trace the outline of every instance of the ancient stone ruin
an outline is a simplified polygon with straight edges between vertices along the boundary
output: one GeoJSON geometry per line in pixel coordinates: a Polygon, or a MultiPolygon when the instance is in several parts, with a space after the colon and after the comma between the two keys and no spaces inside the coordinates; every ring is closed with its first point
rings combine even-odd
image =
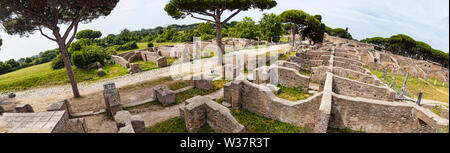
{"type": "Polygon", "coordinates": [[[193,98],[192,98],[185,101],[185,106],[180,109],[180,116],[184,119],[186,124],[186,128],[189,133],[196,133],[203,125],[207,123],[216,133],[240,133],[245,132],[245,127],[237,122],[235,118],[231,114],[229,109],[217,103],[206,97],[198,96],[193,98]]]}
{"type": "Polygon", "coordinates": [[[229,102],[234,109],[245,109],[262,116],[310,129],[310,132],[324,133],[332,129],[338,129],[349,128],[356,131],[360,130],[365,132],[376,133],[380,132],[407,133],[424,132],[428,133],[441,132],[444,128],[448,128],[448,120],[437,115],[425,108],[415,104],[395,102],[396,92],[387,86],[382,84],[379,79],[364,68],[365,64],[359,61],[362,56],[350,54],[358,51],[332,47],[330,52],[323,47],[318,51],[311,51],[301,52],[287,61],[278,61],[276,66],[258,68],[255,74],[255,80],[251,82],[247,80],[236,80],[224,87],[224,101],[229,102]],[[320,92],[305,100],[294,102],[276,97],[270,88],[265,85],[273,80],[273,76],[284,86],[308,88],[310,80],[320,83],[320,92]],[[311,71],[311,78],[297,74],[299,69],[307,69],[311,71]],[[273,68],[283,75],[270,75],[273,68]]]}
{"type": "Polygon", "coordinates": [[[103,95],[106,106],[106,110],[109,115],[114,116],[115,116],[117,112],[122,110],[122,104],[120,100],[120,97],[119,92],[114,83],[103,84],[104,90],[103,95]]]}

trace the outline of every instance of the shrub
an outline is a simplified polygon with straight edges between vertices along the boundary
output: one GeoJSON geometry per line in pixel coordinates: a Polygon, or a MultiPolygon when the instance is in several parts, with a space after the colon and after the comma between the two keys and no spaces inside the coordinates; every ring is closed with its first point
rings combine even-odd
{"type": "Polygon", "coordinates": [[[85,68],[90,64],[95,62],[99,62],[103,64],[104,64],[105,59],[107,59],[111,54],[106,49],[99,46],[94,45],[92,46],[87,46],[83,47],[81,51],[77,51],[73,53],[72,54],[71,58],[72,64],[78,67],[79,68],[85,68]]]}
{"type": "Polygon", "coordinates": [[[85,53],[80,51],[76,51],[72,53],[71,60],[73,64],[74,65],[80,68],[83,68],[89,64],[87,61],[86,56],[85,58],[85,53]]]}
{"type": "Polygon", "coordinates": [[[64,67],[64,63],[62,59],[61,55],[58,55],[58,56],[54,58],[51,62],[51,65],[52,69],[59,69],[64,67]]]}
{"type": "Polygon", "coordinates": [[[69,53],[70,53],[81,50],[84,46],[89,46],[93,44],[92,40],[85,38],[83,38],[79,40],[73,43],[72,42],[68,48],[69,53]]]}
{"type": "Polygon", "coordinates": [[[131,41],[131,42],[126,43],[120,46],[120,47],[117,49],[121,51],[126,50],[138,49],[138,47],[135,41],[131,41]]]}
{"type": "Polygon", "coordinates": [[[152,42],[148,42],[147,45],[147,47],[154,47],[154,44],[152,42]]]}

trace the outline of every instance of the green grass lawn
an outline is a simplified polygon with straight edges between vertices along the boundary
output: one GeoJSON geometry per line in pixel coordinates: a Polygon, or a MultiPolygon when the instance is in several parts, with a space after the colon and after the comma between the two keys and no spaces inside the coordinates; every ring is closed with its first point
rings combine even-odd
{"type": "MultiPolygon", "coordinates": [[[[66,70],[65,68],[54,70],[51,67],[51,63],[45,63],[43,64],[37,65],[26,68],[6,74],[0,75],[0,92],[20,91],[35,87],[42,87],[56,85],[61,85],[70,83],[69,79],[68,79],[66,70]]],[[[86,70],[73,67],[75,78],[78,82],[93,81],[108,78],[124,75],[128,74],[127,69],[119,65],[111,65],[107,66],[104,66],[103,69],[107,75],[103,77],[97,77],[97,70],[86,70]]]]}
{"type": "MultiPolygon", "coordinates": [[[[257,115],[253,113],[246,110],[237,110],[231,109],[232,115],[236,118],[238,122],[245,126],[246,133],[298,133],[305,132],[307,129],[278,121],[263,117],[257,115]]],[[[146,128],[146,133],[187,133],[185,121],[180,117],[176,117],[171,119],[158,123],[152,126],[146,128]]],[[[207,124],[206,124],[201,127],[198,133],[214,133],[213,129],[207,124]]]]}
{"type": "MultiPolygon", "coordinates": [[[[174,117],[176,118],[169,119],[169,120],[158,123],[156,125],[146,128],[146,132],[149,133],[187,133],[185,121],[179,117],[174,117]]],[[[203,125],[198,132],[199,133],[214,133],[213,129],[207,124],[207,123],[203,125]]]]}
{"type": "Polygon", "coordinates": [[[148,71],[160,68],[154,63],[152,62],[140,61],[136,61],[138,62],[133,62],[139,64],[139,68],[143,71],[148,71]]]}
{"type": "Polygon", "coordinates": [[[176,90],[181,89],[187,87],[191,85],[190,82],[190,80],[179,80],[177,81],[176,81],[172,83],[171,82],[168,86],[170,89],[175,91],[176,90]]]}
{"type": "Polygon", "coordinates": [[[274,120],[264,117],[255,114],[247,110],[242,109],[240,110],[231,109],[232,114],[240,124],[242,124],[245,128],[246,133],[298,133],[305,132],[307,128],[300,127],[274,120]]]}
{"type": "Polygon", "coordinates": [[[279,93],[275,95],[277,96],[277,97],[288,100],[295,102],[297,101],[306,99],[312,96],[312,94],[306,93],[299,89],[290,88],[282,86],[278,86],[280,89],[279,93]]]}
{"type": "MultiPolygon", "coordinates": [[[[449,88],[448,83],[444,86],[442,86],[442,83],[435,85],[434,84],[434,80],[432,79],[425,80],[417,78],[411,77],[410,75],[406,88],[406,95],[416,100],[418,96],[421,91],[423,92],[423,98],[425,99],[439,101],[449,103],[449,88]]],[[[400,92],[404,82],[405,78],[405,76],[393,74],[389,71],[387,71],[386,80],[383,80],[384,83],[388,83],[389,86],[393,77],[391,76],[395,76],[394,84],[393,89],[398,92],[400,92]]],[[[372,74],[376,75],[380,80],[384,79],[382,78],[384,71],[370,70],[372,74]]]]}

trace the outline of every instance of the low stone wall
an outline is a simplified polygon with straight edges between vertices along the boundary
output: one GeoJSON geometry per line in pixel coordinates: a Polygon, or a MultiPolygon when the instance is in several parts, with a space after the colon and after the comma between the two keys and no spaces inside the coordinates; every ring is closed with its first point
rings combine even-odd
{"type": "Polygon", "coordinates": [[[353,60],[359,61],[360,59],[360,57],[350,54],[342,52],[336,52],[334,53],[335,57],[340,57],[353,60]]]}
{"type": "Polygon", "coordinates": [[[259,115],[283,122],[303,127],[310,129],[314,128],[317,117],[318,110],[321,102],[322,94],[317,94],[305,100],[294,102],[279,98],[274,95],[268,87],[263,86],[252,83],[246,80],[241,80],[243,81],[236,80],[224,86],[224,101],[231,103],[232,107],[237,109],[242,108],[250,111],[259,115]]]}
{"type": "Polygon", "coordinates": [[[376,85],[376,86],[380,85],[380,80],[376,79],[374,76],[370,75],[369,75],[355,71],[342,68],[338,67],[334,67],[333,70],[333,74],[334,74],[341,77],[348,78],[352,78],[356,79],[356,80],[364,83],[376,85]]]}
{"type": "Polygon", "coordinates": [[[139,52],[141,56],[144,61],[151,62],[155,63],[158,67],[163,67],[167,66],[167,58],[165,56],[161,56],[157,53],[159,52],[139,52]]]}
{"type": "Polygon", "coordinates": [[[123,58],[124,57],[112,55],[111,58],[111,60],[115,63],[120,65],[126,68],[129,68],[129,62],[123,58]]]}
{"type": "Polygon", "coordinates": [[[272,66],[271,71],[275,70],[278,71],[278,80],[281,85],[292,88],[301,88],[303,92],[304,91],[308,91],[310,78],[306,76],[300,74],[298,70],[290,68],[284,67],[273,67],[272,66]]]}
{"type": "Polygon", "coordinates": [[[325,81],[326,73],[328,70],[328,66],[318,66],[320,67],[315,67],[311,68],[311,73],[310,80],[312,81],[316,81],[314,82],[320,83],[325,81]]]}
{"type": "Polygon", "coordinates": [[[306,76],[300,74],[298,70],[286,67],[278,66],[273,66],[271,67],[265,66],[259,68],[254,70],[253,77],[255,83],[257,84],[261,84],[270,83],[275,84],[277,83],[284,86],[291,88],[300,88],[304,91],[308,91],[310,78],[306,76]]]}
{"type": "Polygon", "coordinates": [[[364,65],[362,62],[355,60],[345,58],[341,57],[339,57],[335,56],[334,59],[335,63],[336,61],[341,62],[342,62],[346,64],[350,64],[355,65],[361,67],[365,66],[364,65]]]}
{"type": "Polygon", "coordinates": [[[184,107],[180,108],[180,116],[185,120],[186,124],[186,128],[189,133],[196,133],[206,123],[217,133],[241,133],[245,132],[245,127],[237,122],[237,121],[231,114],[229,109],[213,101],[209,98],[201,96],[196,96],[196,97],[186,100],[184,107]]]}
{"type": "Polygon", "coordinates": [[[334,61],[333,66],[337,67],[341,67],[347,69],[354,70],[352,71],[357,71],[361,73],[368,73],[368,71],[364,68],[363,67],[352,64],[339,61],[334,61]]]}
{"type": "Polygon", "coordinates": [[[361,97],[371,99],[389,101],[393,102],[395,100],[395,96],[396,92],[391,89],[386,87],[381,87],[352,80],[338,76],[334,75],[333,78],[333,91],[334,93],[348,96],[357,97],[361,97]]]}
{"type": "Polygon", "coordinates": [[[363,98],[356,98],[334,94],[333,97],[331,116],[329,124],[329,128],[339,128],[337,129],[349,128],[353,130],[361,131],[371,133],[429,133],[440,132],[442,127],[448,126],[448,120],[443,119],[425,109],[412,104],[398,103],[393,103],[367,99],[363,98]]]}
{"type": "Polygon", "coordinates": [[[306,55],[309,55],[309,59],[312,60],[321,60],[321,56],[325,55],[329,55],[327,56],[331,55],[331,52],[329,51],[308,51],[307,50],[306,55]]]}

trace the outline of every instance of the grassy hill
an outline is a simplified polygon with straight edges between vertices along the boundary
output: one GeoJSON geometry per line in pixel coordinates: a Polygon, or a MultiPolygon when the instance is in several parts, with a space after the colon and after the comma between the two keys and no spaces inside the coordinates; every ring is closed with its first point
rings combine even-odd
{"type": "MultiPolygon", "coordinates": [[[[438,81],[436,85],[434,85],[434,79],[430,79],[426,80],[419,78],[415,78],[410,76],[406,87],[406,92],[407,96],[412,97],[410,98],[416,99],[421,91],[423,92],[423,98],[425,99],[439,101],[449,103],[449,87],[448,83],[443,86],[442,87],[442,82],[438,81]]],[[[391,80],[392,80],[392,76],[395,76],[394,84],[393,89],[398,92],[400,92],[404,82],[405,78],[405,76],[393,74],[389,71],[387,71],[386,80],[384,80],[384,82],[390,84],[391,80]]],[[[384,72],[381,71],[371,70],[372,74],[376,75],[381,81],[384,72]]]]}
{"type": "MultiPolygon", "coordinates": [[[[46,63],[37,65],[26,68],[16,71],[2,75],[0,75],[0,92],[15,91],[25,90],[34,87],[42,87],[54,85],[59,85],[66,84],[70,83],[65,68],[53,70],[50,63],[46,63]]],[[[101,79],[114,77],[127,74],[127,69],[119,65],[111,65],[105,66],[103,68],[107,76],[101,77],[97,77],[97,70],[85,70],[73,67],[74,72],[77,82],[92,81],[101,79]]]]}

